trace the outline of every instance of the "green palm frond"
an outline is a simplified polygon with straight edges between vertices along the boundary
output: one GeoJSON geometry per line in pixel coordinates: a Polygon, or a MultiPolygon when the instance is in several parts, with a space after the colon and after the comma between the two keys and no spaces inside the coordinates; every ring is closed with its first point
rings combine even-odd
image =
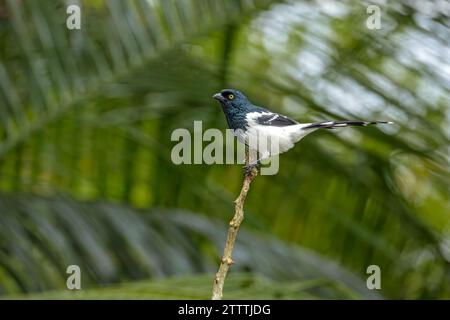
{"type": "Polygon", "coordinates": [[[217,28],[255,10],[267,7],[270,1],[213,1],[209,0],[195,1],[127,1],[111,0],[92,3],[88,1],[82,2],[82,30],[68,30],[65,25],[66,13],[65,1],[21,1],[9,0],[3,9],[7,12],[8,24],[4,26],[1,36],[4,47],[0,61],[15,61],[10,64],[0,63],[0,80],[2,115],[2,130],[0,134],[0,157],[33,134],[66,113],[88,103],[91,98],[99,94],[105,84],[118,82],[131,76],[150,61],[164,59],[165,54],[193,37],[217,28]]]}
{"type": "MultiPolygon", "coordinates": [[[[180,299],[184,300],[191,299],[210,299],[210,289],[211,275],[206,275],[198,275],[178,277],[149,281],[142,281],[108,286],[98,289],[77,290],[51,291],[39,294],[6,296],[5,299],[94,299],[180,299]]],[[[227,278],[226,291],[226,299],[233,299],[325,299],[352,299],[365,298],[369,299],[378,298],[375,296],[362,296],[344,285],[322,278],[284,282],[275,282],[263,276],[246,273],[233,273],[227,278]]]]}
{"type": "MultiPolygon", "coordinates": [[[[24,195],[14,197],[1,195],[0,200],[0,240],[0,292],[5,293],[39,291],[65,287],[67,266],[74,264],[81,268],[84,289],[95,287],[97,283],[106,284],[128,279],[156,278],[182,274],[207,273],[211,279],[202,285],[204,295],[204,288],[211,283],[218,255],[225,238],[225,224],[216,220],[177,210],[147,210],[140,212],[128,207],[103,203],[81,203],[66,197],[47,199],[24,195]]],[[[344,287],[356,297],[375,298],[379,296],[366,288],[364,282],[350,272],[332,262],[305,249],[283,243],[271,237],[258,235],[244,230],[240,235],[235,252],[236,261],[235,272],[248,271],[279,281],[293,281],[297,278],[299,287],[310,282],[313,287],[331,286],[337,298],[346,292],[338,289],[344,287]]],[[[195,292],[195,288],[187,288],[186,292],[195,292]]]]}

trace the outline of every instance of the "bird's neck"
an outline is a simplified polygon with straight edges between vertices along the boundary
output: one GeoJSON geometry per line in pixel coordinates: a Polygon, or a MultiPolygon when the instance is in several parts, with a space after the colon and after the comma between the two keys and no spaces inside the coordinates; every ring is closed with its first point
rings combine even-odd
{"type": "Polygon", "coordinates": [[[247,120],[246,122],[246,117],[249,112],[253,112],[246,106],[240,105],[235,106],[231,107],[222,106],[222,108],[226,117],[229,128],[234,130],[239,129],[246,130],[247,120]]]}

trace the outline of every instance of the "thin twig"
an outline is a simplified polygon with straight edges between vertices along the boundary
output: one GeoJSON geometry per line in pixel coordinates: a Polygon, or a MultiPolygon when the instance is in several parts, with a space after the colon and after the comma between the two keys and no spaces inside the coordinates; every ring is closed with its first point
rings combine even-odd
{"type": "MultiPolygon", "coordinates": [[[[243,183],[240,194],[234,202],[235,204],[235,213],[229,224],[228,234],[220,266],[218,271],[214,279],[213,284],[212,300],[221,300],[222,298],[225,279],[230,266],[235,262],[232,259],[232,254],[239,227],[244,217],[244,213],[243,209],[246,197],[251,183],[258,174],[258,170],[254,167],[250,173],[246,174],[243,183]]],[[[248,164],[248,155],[246,155],[246,164],[248,164]]]]}

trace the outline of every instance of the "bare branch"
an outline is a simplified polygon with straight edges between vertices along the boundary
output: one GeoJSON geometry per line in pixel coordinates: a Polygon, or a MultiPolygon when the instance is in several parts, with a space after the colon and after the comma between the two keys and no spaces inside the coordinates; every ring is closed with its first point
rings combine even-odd
{"type": "MultiPolygon", "coordinates": [[[[249,174],[245,175],[241,191],[238,197],[235,201],[235,213],[229,224],[228,234],[220,266],[218,271],[214,279],[213,286],[212,300],[221,300],[223,295],[223,289],[226,276],[230,267],[234,262],[232,259],[232,254],[236,238],[237,238],[238,230],[244,217],[244,213],[243,209],[246,197],[251,183],[258,174],[258,170],[254,167],[249,174]]],[[[246,164],[248,164],[248,154],[246,154],[246,164]]]]}

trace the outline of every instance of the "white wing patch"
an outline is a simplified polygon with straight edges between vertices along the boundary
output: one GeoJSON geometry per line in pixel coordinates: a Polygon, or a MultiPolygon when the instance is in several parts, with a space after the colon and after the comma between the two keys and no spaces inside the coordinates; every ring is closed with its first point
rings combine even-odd
{"type": "Polygon", "coordinates": [[[271,116],[268,121],[272,121],[278,118],[278,114],[267,112],[252,112],[247,114],[246,119],[248,124],[245,131],[237,130],[234,132],[239,141],[248,145],[250,149],[258,151],[261,160],[287,151],[293,147],[295,143],[315,129],[309,130],[303,130],[301,129],[309,124],[298,124],[280,127],[276,126],[264,125],[259,124],[256,120],[262,116],[271,116]]]}
{"type": "Polygon", "coordinates": [[[270,122],[278,118],[280,116],[276,114],[274,116],[267,120],[267,122],[270,122]]]}

